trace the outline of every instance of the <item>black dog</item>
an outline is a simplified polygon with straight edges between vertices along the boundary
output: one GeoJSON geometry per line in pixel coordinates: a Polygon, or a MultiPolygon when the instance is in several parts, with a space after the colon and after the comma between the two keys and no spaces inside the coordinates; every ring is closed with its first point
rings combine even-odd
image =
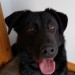
{"type": "Polygon", "coordinates": [[[21,75],[67,75],[67,66],[66,53],[64,43],[64,38],[63,33],[67,26],[67,22],[68,20],[66,15],[62,13],[56,11],[52,9],[47,9],[44,11],[36,12],[28,11],[30,10],[23,11],[19,11],[12,14],[5,19],[5,21],[9,28],[9,34],[11,31],[13,27],[15,31],[16,31],[18,35],[16,45],[16,49],[18,50],[20,57],[20,71],[21,75]]]}

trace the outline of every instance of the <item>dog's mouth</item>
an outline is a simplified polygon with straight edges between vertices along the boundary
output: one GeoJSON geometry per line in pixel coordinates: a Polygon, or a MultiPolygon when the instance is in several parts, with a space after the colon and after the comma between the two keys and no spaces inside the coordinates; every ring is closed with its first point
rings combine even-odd
{"type": "Polygon", "coordinates": [[[41,72],[46,75],[48,74],[52,74],[55,70],[55,61],[51,58],[46,58],[42,59],[39,59],[39,67],[41,72]]]}
{"type": "Polygon", "coordinates": [[[44,58],[40,59],[38,61],[36,60],[39,66],[39,68],[42,73],[42,74],[49,75],[50,73],[50,75],[54,73],[55,69],[55,60],[54,62],[53,58],[44,58]]]}

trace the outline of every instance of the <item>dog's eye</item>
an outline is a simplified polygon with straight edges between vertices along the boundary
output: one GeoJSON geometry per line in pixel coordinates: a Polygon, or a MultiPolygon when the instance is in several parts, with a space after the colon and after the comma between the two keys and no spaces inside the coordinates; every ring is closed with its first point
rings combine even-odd
{"type": "Polygon", "coordinates": [[[34,26],[30,25],[26,27],[26,31],[29,33],[35,33],[37,30],[36,26],[32,25],[34,26]]]}
{"type": "Polygon", "coordinates": [[[34,30],[34,28],[32,27],[30,27],[26,30],[29,32],[35,31],[34,30]]]}
{"type": "Polygon", "coordinates": [[[26,33],[30,35],[35,34],[38,32],[38,26],[35,24],[32,25],[30,24],[26,26],[25,29],[26,33]]]}
{"type": "Polygon", "coordinates": [[[54,31],[55,29],[55,25],[51,24],[49,24],[48,27],[48,29],[54,31]]]}

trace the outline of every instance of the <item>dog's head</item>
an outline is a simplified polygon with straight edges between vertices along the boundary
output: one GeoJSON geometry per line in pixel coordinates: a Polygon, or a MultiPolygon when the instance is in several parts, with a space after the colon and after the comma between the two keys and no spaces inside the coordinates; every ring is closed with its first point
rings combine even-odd
{"type": "Polygon", "coordinates": [[[33,57],[39,64],[40,69],[43,74],[52,74],[54,71],[55,67],[55,63],[53,59],[55,58],[58,53],[59,50],[58,49],[64,42],[63,33],[67,26],[67,22],[68,20],[66,15],[62,13],[56,11],[52,9],[47,9],[44,11],[39,12],[23,11],[19,11],[12,14],[5,19],[5,21],[9,28],[9,34],[11,31],[13,27],[14,29],[17,33],[18,34],[17,43],[20,47],[25,48],[31,57],[33,57]]]}

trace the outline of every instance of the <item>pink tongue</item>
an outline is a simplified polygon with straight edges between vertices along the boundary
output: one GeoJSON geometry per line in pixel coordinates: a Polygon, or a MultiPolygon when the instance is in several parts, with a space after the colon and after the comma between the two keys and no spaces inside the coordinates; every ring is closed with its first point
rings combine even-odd
{"type": "Polygon", "coordinates": [[[47,59],[42,59],[40,63],[39,64],[40,69],[43,74],[52,74],[55,70],[55,61],[54,63],[53,59],[49,58],[47,59]]]}

